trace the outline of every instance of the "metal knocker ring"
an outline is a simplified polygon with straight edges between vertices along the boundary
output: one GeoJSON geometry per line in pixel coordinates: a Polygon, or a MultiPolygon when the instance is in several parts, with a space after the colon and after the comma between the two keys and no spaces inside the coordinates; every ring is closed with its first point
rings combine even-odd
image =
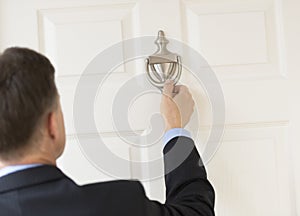
{"type": "Polygon", "coordinates": [[[158,33],[157,41],[156,39],[155,43],[159,49],[153,54],[146,59],[146,66],[147,76],[150,83],[162,91],[164,85],[167,80],[173,80],[175,85],[179,81],[182,72],[182,68],[181,57],[177,54],[170,52],[167,48],[167,44],[170,42],[166,38],[164,32],[160,30],[158,33]]]}

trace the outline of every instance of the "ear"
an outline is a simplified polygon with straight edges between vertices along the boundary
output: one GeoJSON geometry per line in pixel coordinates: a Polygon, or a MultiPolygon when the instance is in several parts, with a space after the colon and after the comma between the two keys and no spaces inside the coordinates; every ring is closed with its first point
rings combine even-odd
{"type": "Polygon", "coordinates": [[[47,128],[48,134],[50,139],[54,140],[57,139],[59,131],[58,130],[57,116],[55,115],[58,115],[54,112],[50,112],[47,117],[47,128]]]}

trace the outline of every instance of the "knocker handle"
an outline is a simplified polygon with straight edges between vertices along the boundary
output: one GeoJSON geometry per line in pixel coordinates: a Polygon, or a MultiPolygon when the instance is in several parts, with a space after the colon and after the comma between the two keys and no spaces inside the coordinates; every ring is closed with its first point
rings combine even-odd
{"type": "Polygon", "coordinates": [[[157,40],[154,43],[158,46],[158,50],[152,55],[147,58],[145,64],[148,79],[151,84],[156,87],[162,91],[165,83],[168,79],[173,80],[175,85],[179,80],[182,73],[182,66],[181,57],[174,53],[171,53],[167,48],[167,44],[170,42],[166,38],[163,31],[159,31],[157,40]]]}

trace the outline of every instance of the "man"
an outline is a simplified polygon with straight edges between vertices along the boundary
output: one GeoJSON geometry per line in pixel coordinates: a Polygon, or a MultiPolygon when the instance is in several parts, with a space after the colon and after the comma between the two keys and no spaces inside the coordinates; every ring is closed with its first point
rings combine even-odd
{"type": "Polygon", "coordinates": [[[82,215],[93,216],[126,216],[209,216],[214,215],[214,191],[207,178],[205,169],[188,131],[182,129],[188,122],[193,112],[194,102],[186,86],[176,86],[170,81],[165,85],[161,103],[161,112],[164,117],[166,125],[166,132],[165,136],[166,144],[163,150],[165,163],[166,203],[162,204],[148,199],[141,184],[136,181],[117,181],[94,184],[79,187],[56,167],[56,159],[62,154],[65,144],[65,133],[63,117],[56,87],[54,81],[54,69],[49,60],[45,57],[31,50],[23,48],[9,48],[0,57],[0,198],[0,216],[7,216],[70,216],[82,215]],[[184,152],[188,152],[185,159],[180,164],[176,165],[176,161],[184,152]]]}

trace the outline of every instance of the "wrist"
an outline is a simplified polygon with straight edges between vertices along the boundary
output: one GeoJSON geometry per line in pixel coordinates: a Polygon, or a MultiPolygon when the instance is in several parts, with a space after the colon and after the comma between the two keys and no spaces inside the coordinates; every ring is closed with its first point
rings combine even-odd
{"type": "Polygon", "coordinates": [[[172,129],[177,128],[184,128],[180,125],[182,124],[175,124],[177,125],[173,124],[175,125],[166,125],[165,129],[165,133],[166,132],[172,129]]]}

